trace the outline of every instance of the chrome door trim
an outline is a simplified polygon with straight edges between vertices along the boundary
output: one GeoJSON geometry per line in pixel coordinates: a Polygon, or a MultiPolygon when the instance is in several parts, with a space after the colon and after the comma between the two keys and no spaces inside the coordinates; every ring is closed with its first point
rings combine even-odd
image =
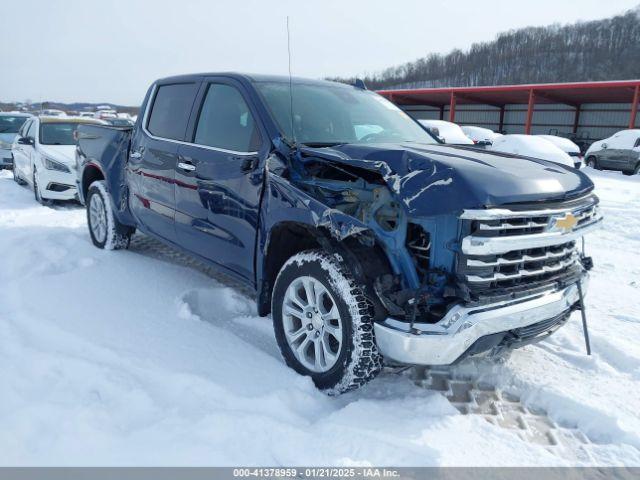
{"type": "Polygon", "coordinates": [[[205,149],[213,151],[231,154],[238,156],[250,156],[258,154],[258,151],[246,152],[235,151],[189,142],[181,141],[153,135],[147,128],[148,117],[150,113],[150,109],[154,102],[156,93],[158,88],[158,84],[154,84],[149,100],[147,103],[141,125],[143,132],[149,137],[155,140],[165,141],[181,145],[191,146],[205,149]]]}

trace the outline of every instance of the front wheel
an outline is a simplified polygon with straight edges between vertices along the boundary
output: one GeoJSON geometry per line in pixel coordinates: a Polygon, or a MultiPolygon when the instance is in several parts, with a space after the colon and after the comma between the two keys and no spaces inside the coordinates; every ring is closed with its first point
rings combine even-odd
{"type": "Polygon", "coordinates": [[[595,157],[592,156],[588,158],[586,164],[587,166],[597,170],[600,170],[595,157]]]}
{"type": "Polygon", "coordinates": [[[360,387],[375,377],[382,369],[382,358],[375,343],[371,304],[342,263],[341,256],[317,250],[311,250],[297,254],[287,261],[280,271],[275,283],[272,298],[272,312],[276,339],[287,365],[299,373],[311,377],[317,387],[331,394],[341,393],[360,387]]]}
{"type": "Polygon", "coordinates": [[[124,249],[128,248],[134,228],[121,224],[115,216],[110,201],[110,197],[106,189],[105,181],[101,180],[92,183],[89,188],[86,202],[88,227],[93,244],[98,248],[107,250],[124,249]]]}
{"type": "Polygon", "coordinates": [[[14,159],[14,163],[12,171],[13,175],[13,180],[19,185],[23,185],[26,183],[20,176],[17,170],[17,168],[14,159]]]}
{"type": "Polygon", "coordinates": [[[52,203],[48,200],[44,199],[42,196],[40,184],[38,178],[37,170],[34,166],[33,177],[33,187],[35,200],[40,204],[44,206],[48,206],[52,203]]]}

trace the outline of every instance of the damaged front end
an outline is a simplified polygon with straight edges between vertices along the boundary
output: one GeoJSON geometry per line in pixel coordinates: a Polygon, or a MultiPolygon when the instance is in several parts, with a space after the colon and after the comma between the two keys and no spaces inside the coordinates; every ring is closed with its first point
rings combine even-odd
{"type": "Polygon", "coordinates": [[[386,359],[403,364],[447,365],[473,354],[521,346],[542,339],[563,325],[578,305],[580,283],[585,284],[590,262],[578,248],[578,240],[602,221],[591,185],[576,173],[556,172],[545,165],[534,164],[531,174],[539,176],[537,191],[514,170],[497,173],[498,160],[486,154],[449,149],[440,151],[403,147],[370,147],[347,145],[335,148],[296,148],[286,182],[280,183],[278,196],[291,198],[291,205],[305,206],[315,229],[326,232],[327,247],[344,254],[374,304],[376,344],[386,359]]]}
{"type": "Polygon", "coordinates": [[[418,320],[436,323],[451,306],[462,299],[452,269],[453,253],[444,248],[438,248],[438,244],[444,246],[446,242],[436,239],[437,234],[455,237],[458,222],[450,215],[441,215],[426,219],[412,218],[406,201],[393,187],[403,183],[403,177],[389,171],[385,164],[377,162],[350,162],[317,149],[300,149],[298,167],[292,178],[293,183],[310,196],[318,200],[327,207],[322,213],[313,215],[315,227],[327,229],[334,241],[341,242],[348,238],[366,248],[376,245],[385,253],[389,268],[373,272],[368,269],[367,276],[370,281],[369,290],[374,292],[376,303],[383,305],[386,315],[413,324],[418,320]]]}

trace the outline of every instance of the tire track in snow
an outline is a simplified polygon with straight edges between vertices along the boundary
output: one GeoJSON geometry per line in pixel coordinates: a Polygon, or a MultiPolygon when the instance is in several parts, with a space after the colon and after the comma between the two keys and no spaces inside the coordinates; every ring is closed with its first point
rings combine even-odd
{"type": "Polygon", "coordinates": [[[511,431],[524,441],[544,447],[550,452],[565,460],[582,463],[595,463],[593,451],[608,445],[601,442],[596,442],[575,425],[554,421],[544,409],[521,401],[519,393],[515,390],[502,390],[493,382],[483,380],[480,375],[459,374],[455,367],[413,367],[410,376],[417,386],[442,394],[462,415],[475,415],[480,416],[493,425],[511,431]]]}

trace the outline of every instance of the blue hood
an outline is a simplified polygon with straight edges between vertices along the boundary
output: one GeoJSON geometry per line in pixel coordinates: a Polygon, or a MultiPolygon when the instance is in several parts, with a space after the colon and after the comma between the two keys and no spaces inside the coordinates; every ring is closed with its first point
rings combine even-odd
{"type": "Polygon", "coordinates": [[[460,211],[464,209],[492,207],[508,204],[564,200],[581,196],[591,191],[595,187],[588,177],[575,169],[547,161],[525,157],[486,151],[471,147],[443,145],[420,145],[404,143],[400,144],[349,144],[328,148],[302,148],[302,156],[312,156],[317,158],[378,172],[398,199],[412,216],[428,216],[460,211]]]}

